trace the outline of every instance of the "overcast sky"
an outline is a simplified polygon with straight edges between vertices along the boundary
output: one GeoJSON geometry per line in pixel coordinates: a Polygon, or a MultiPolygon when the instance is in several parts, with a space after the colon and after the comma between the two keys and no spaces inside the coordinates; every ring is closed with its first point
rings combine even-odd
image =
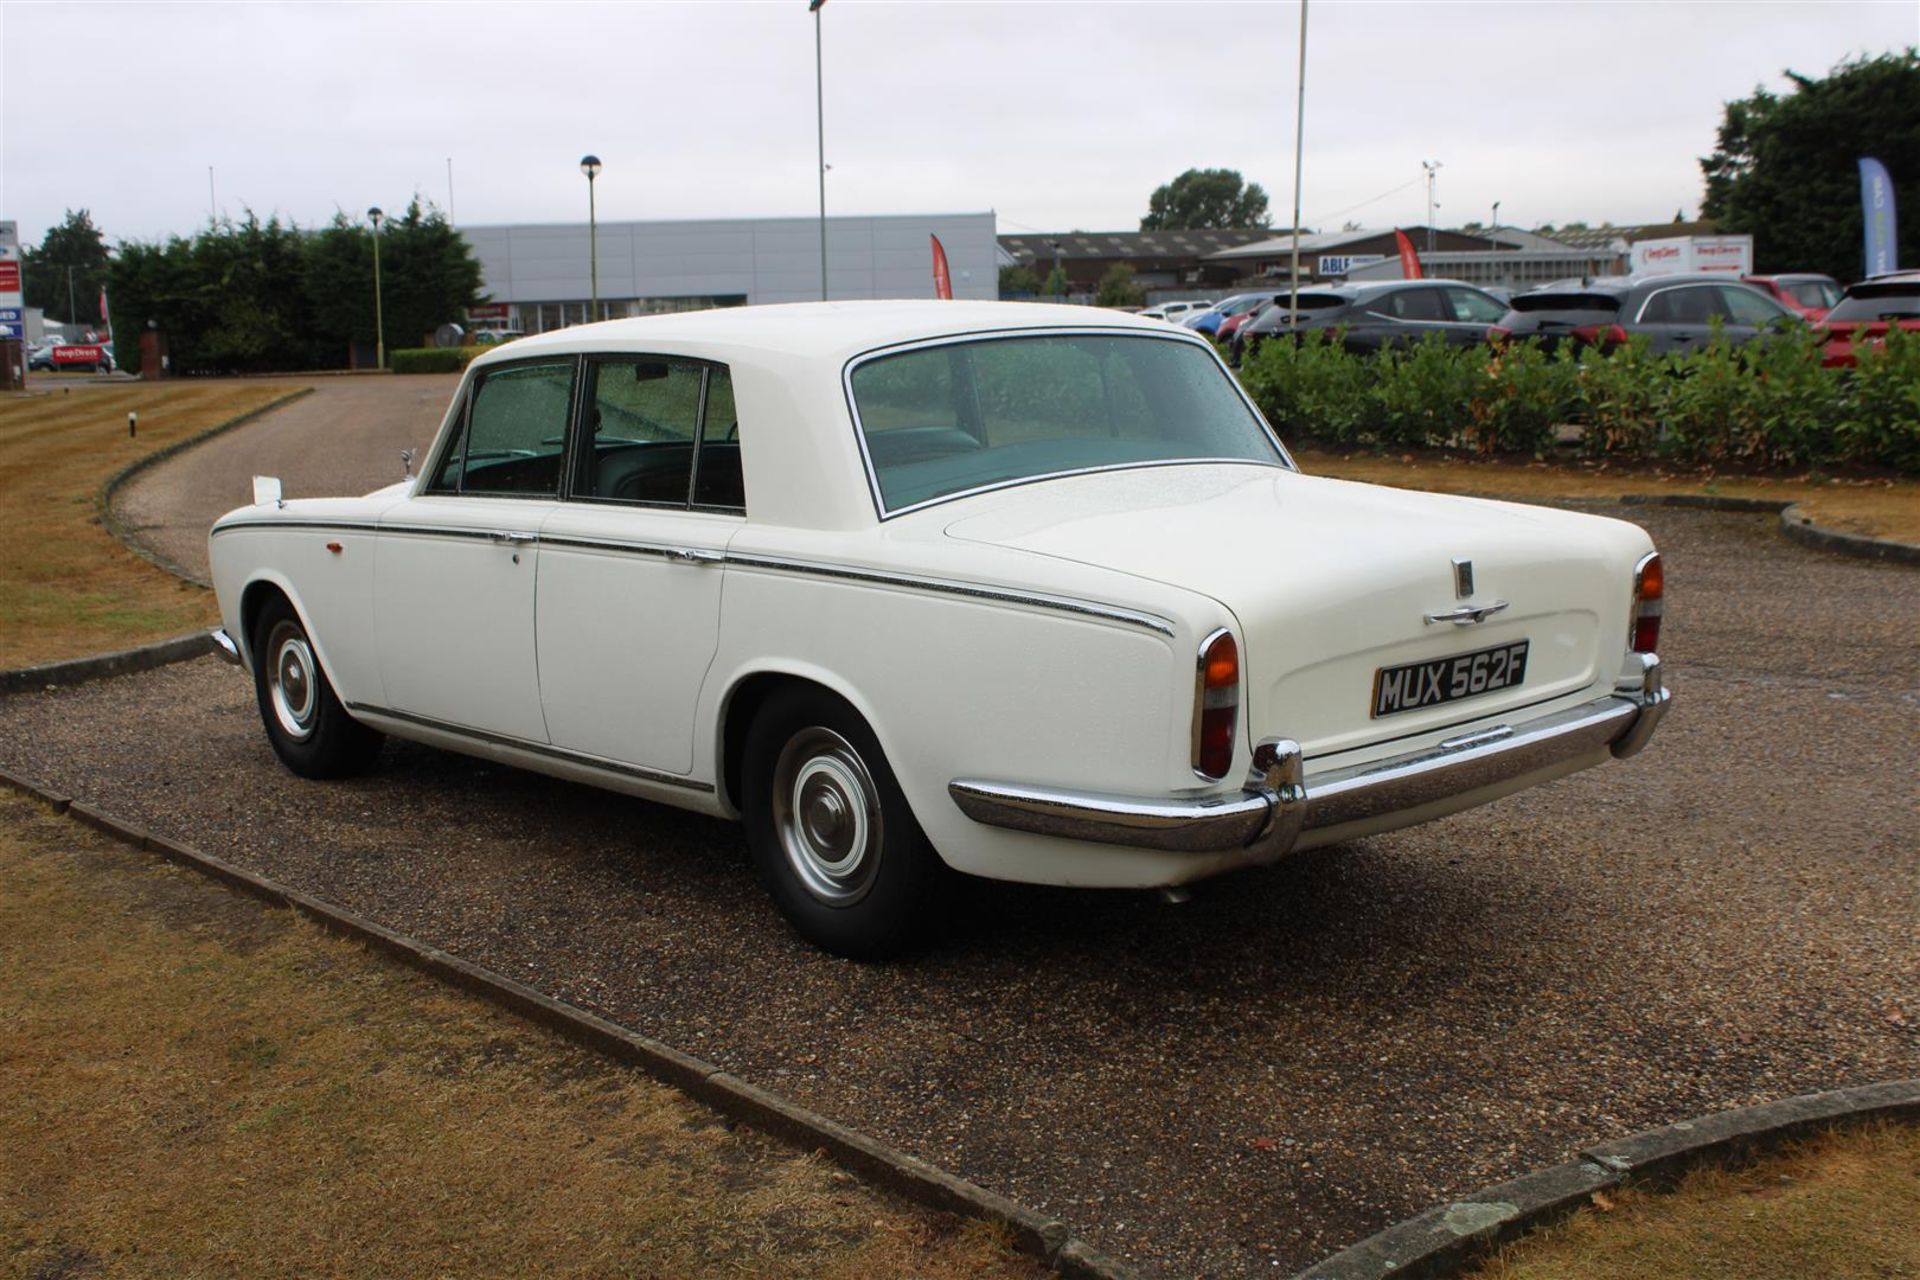
{"type": "MultiPolygon", "coordinates": [[[[398,210],[414,193],[447,207],[462,224],[585,220],[581,153],[599,154],[602,219],[803,215],[816,212],[813,22],[803,1],[607,3],[44,4],[3,0],[0,17],[4,85],[0,209],[32,244],[66,208],[88,208],[111,240],[190,233],[209,218],[208,166],[222,215],[277,212],[308,225],[375,204],[398,210]]],[[[1437,222],[1486,221],[1496,199],[1503,224],[1645,222],[1698,213],[1699,157],[1711,151],[1723,101],[1781,81],[1783,68],[1822,75],[1841,59],[1920,44],[1917,0],[1412,3],[1312,0],[1308,41],[1304,224],[1416,225],[1426,217],[1420,161],[1440,160],[1437,222]]],[[[829,212],[848,214],[997,210],[1000,231],[1135,229],[1153,188],[1189,167],[1231,167],[1268,189],[1277,226],[1291,213],[1298,3],[831,0],[824,13],[829,212]]]]}

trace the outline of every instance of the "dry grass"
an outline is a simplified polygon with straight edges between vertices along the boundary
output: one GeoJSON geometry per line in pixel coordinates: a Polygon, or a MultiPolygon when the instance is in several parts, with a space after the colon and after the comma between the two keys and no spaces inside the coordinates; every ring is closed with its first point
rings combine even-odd
{"type": "Polygon", "coordinates": [[[1513,1244],[1470,1279],[1476,1280],[1744,1280],[1760,1277],[1821,1277],[1825,1280],[1864,1280],[1920,1275],[1920,1128],[1893,1125],[1824,1137],[1740,1169],[1704,1168],[1690,1173],[1672,1195],[1630,1189],[1603,1198],[1568,1221],[1513,1244]]]}
{"type": "Polygon", "coordinates": [[[1294,454],[1308,473],[1406,488],[1530,499],[1563,498],[1613,500],[1625,494],[1707,494],[1797,502],[1822,526],[1920,544],[1920,482],[1910,480],[1789,478],[1686,475],[1565,463],[1485,461],[1406,455],[1351,454],[1308,449],[1294,454]]]}
{"type": "Polygon", "coordinates": [[[273,910],[125,850],[11,796],[0,802],[0,1170],[0,1276],[558,1275],[1039,1277],[1043,1269],[1008,1250],[997,1230],[881,1197],[832,1167],[725,1124],[672,1090],[273,910]]]}
{"type": "Polygon", "coordinates": [[[248,381],[58,386],[0,398],[0,619],[0,669],[114,650],[179,634],[214,619],[213,594],[181,581],[129,553],[98,522],[95,503],[101,483],[127,463],[289,394],[291,385],[248,381]],[[138,438],[127,438],[127,413],[139,413],[138,438]]]}

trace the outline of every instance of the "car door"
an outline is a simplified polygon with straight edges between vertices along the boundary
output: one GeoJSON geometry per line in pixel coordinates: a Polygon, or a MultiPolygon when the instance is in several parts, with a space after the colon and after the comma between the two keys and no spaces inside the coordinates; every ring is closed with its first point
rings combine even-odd
{"type": "Polygon", "coordinates": [[[1653,353],[1684,352],[1705,346],[1712,337],[1714,319],[1726,320],[1727,316],[1717,285],[1711,282],[1677,284],[1655,290],[1643,302],[1632,331],[1648,335],[1653,353]]]}
{"type": "Polygon", "coordinates": [[[496,365],[475,376],[461,405],[459,425],[432,464],[419,493],[382,516],[375,559],[375,626],[380,668],[390,710],[426,723],[537,743],[548,741],[540,699],[535,649],[535,607],[540,528],[558,505],[579,360],[571,355],[496,365]]]}
{"type": "Polygon", "coordinates": [[[717,645],[724,552],[745,519],[737,423],[729,372],[721,365],[676,358],[621,355],[590,358],[586,364],[566,501],[543,524],[536,631],[541,697],[552,745],[648,770],[683,776],[692,769],[693,717],[704,677],[717,645]]]}

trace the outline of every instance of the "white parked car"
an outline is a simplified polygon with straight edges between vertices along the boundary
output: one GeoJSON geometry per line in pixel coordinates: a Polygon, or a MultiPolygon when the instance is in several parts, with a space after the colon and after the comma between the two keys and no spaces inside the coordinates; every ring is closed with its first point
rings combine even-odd
{"type": "Polygon", "coordinates": [[[210,534],[225,651],[251,667],[271,747],[296,774],[326,778],[365,768],[390,734],[743,821],[753,858],[783,911],[804,936],[844,955],[879,956],[913,943],[947,872],[1086,887],[1167,887],[1446,814],[1641,748],[1667,705],[1656,650],[1661,606],[1659,558],[1637,526],[1567,511],[1365,486],[1303,475],[1204,338],[1124,314],[1025,303],[871,302],[755,307],[614,321],[525,338],[472,362],[420,475],[364,497],[281,501],[273,480],[210,534]]]}

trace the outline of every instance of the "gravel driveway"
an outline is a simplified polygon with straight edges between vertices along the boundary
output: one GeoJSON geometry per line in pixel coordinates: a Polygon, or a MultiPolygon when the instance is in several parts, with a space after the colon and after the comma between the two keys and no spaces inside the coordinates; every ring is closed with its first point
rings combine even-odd
{"type": "Polygon", "coordinates": [[[439,426],[459,380],[458,374],[313,378],[312,393],[239,429],[228,432],[145,470],[114,494],[114,515],[141,543],[203,580],[208,576],[207,531],[220,515],[251,501],[251,478],[257,474],[281,477],[286,498],[360,494],[404,478],[399,451],[411,447],[422,458],[439,426]]]}
{"type": "Polygon", "coordinates": [[[1576,1145],[1713,1109],[1920,1071],[1920,572],[1809,553],[1779,539],[1770,519],[1640,508],[1668,563],[1667,661],[1677,705],[1647,753],[1433,825],[1301,856],[1276,867],[1200,886],[1192,903],[1170,908],[1151,896],[979,886],[957,907],[949,936],[913,961],[875,968],[828,958],[793,939],[753,881],[735,827],[420,747],[394,744],[374,775],[345,784],[308,784],[281,770],[265,746],[246,677],[211,660],[0,704],[0,764],[654,1035],[1070,1223],[1098,1247],[1172,1274],[1281,1275],[1434,1201],[1565,1157],[1576,1145]]]}

